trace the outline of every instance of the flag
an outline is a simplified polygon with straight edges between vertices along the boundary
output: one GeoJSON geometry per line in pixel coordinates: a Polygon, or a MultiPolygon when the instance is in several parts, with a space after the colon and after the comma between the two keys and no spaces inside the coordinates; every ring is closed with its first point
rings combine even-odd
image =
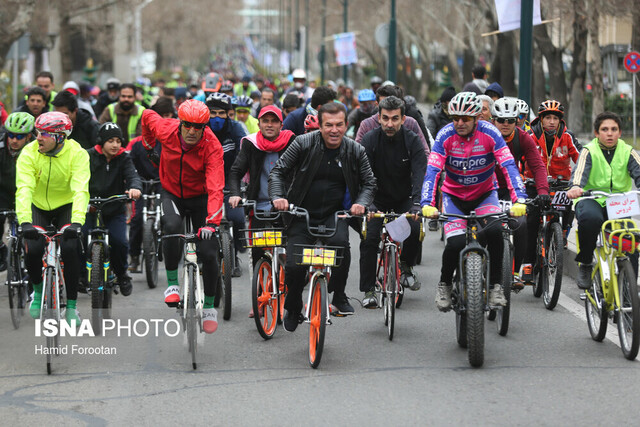
{"type": "MultiPolygon", "coordinates": [[[[521,20],[521,0],[495,0],[495,3],[498,20],[499,30],[501,32],[506,32],[520,28],[521,20]]],[[[533,0],[533,25],[537,25],[541,24],[540,0],[533,0]]]]}
{"type": "Polygon", "coordinates": [[[356,36],[353,32],[334,34],[334,48],[337,64],[341,66],[350,64],[357,63],[356,36]]]}

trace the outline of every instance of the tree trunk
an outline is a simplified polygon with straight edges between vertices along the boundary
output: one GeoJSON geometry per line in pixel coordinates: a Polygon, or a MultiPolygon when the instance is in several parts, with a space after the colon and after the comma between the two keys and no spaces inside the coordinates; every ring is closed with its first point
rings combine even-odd
{"type": "Polygon", "coordinates": [[[473,79],[472,74],[472,69],[478,61],[475,54],[469,46],[467,45],[464,50],[463,55],[463,77],[462,84],[459,86],[461,87],[467,82],[471,81],[473,79]]]}
{"type": "Polygon", "coordinates": [[[592,112],[591,116],[593,121],[598,114],[604,111],[604,96],[603,77],[601,52],[599,42],[599,11],[602,9],[600,0],[591,0],[589,9],[589,25],[590,31],[589,38],[591,57],[592,103],[592,112]]]}
{"type": "Polygon", "coordinates": [[[546,99],[545,80],[543,65],[543,59],[541,51],[536,43],[533,48],[532,61],[532,86],[530,107],[534,114],[537,114],[537,106],[546,99]]]}
{"type": "Polygon", "coordinates": [[[4,24],[0,26],[0,40],[3,40],[0,44],[0,70],[4,69],[5,60],[10,49],[13,43],[21,37],[28,30],[35,6],[35,0],[21,0],[19,1],[3,1],[0,5],[0,16],[1,20],[4,24]]]}
{"type": "Polygon", "coordinates": [[[552,41],[548,33],[546,25],[539,25],[534,27],[533,34],[539,48],[547,61],[549,72],[549,95],[551,99],[554,99],[567,106],[567,85],[563,67],[562,58],[563,50],[554,46],[552,41]]]}
{"type": "Polygon", "coordinates": [[[581,0],[573,0],[574,15],[573,30],[574,41],[573,56],[573,62],[570,77],[571,86],[570,103],[566,112],[568,128],[574,132],[582,132],[583,128],[584,106],[584,100],[586,73],[586,62],[587,46],[585,42],[588,38],[587,15],[587,5],[581,0]]]}
{"type": "Polygon", "coordinates": [[[516,54],[515,49],[515,43],[514,32],[497,34],[497,44],[495,50],[496,54],[493,61],[491,71],[491,81],[499,82],[503,89],[505,95],[512,95],[516,93],[515,80],[514,58],[516,54]]]}

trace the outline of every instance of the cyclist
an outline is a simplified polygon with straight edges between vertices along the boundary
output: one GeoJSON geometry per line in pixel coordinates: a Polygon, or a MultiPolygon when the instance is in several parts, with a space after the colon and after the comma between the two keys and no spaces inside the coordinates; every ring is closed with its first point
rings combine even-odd
{"type": "Polygon", "coordinates": [[[25,103],[13,112],[26,112],[30,114],[36,118],[43,113],[49,111],[48,105],[46,101],[46,92],[42,89],[40,87],[34,86],[27,91],[26,95],[26,99],[25,103]]]}
{"type": "Polygon", "coordinates": [[[243,96],[238,97],[236,102],[235,111],[237,120],[245,125],[249,134],[253,134],[259,131],[258,120],[251,115],[252,102],[251,98],[245,95],[241,95],[243,96]]]}
{"type": "Polygon", "coordinates": [[[363,120],[377,113],[377,102],[375,93],[370,89],[364,89],[359,91],[358,98],[359,107],[356,107],[349,113],[347,122],[348,130],[348,135],[354,136],[357,135],[359,127],[363,120]]]}
{"type": "Polygon", "coordinates": [[[97,100],[93,108],[95,113],[96,117],[100,117],[100,116],[106,107],[111,104],[118,101],[121,82],[116,78],[109,78],[106,82],[106,89],[99,95],[97,100]]]}
{"type": "MultiPolygon", "coordinates": [[[[478,215],[500,212],[494,172],[497,165],[502,171],[514,205],[511,211],[514,216],[522,216],[527,209],[523,203],[526,196],[523,184],[511,154],[498,130],[490,123],[478,119],[482,108],[482,102],[474,92],[460,92],[450,102],[448,108],[453,121],[438,133],[429,161],[422,191],[423,216],[436,217],[438,212],[435,203],[436,184],[441,174],[445,175],[441,191],[442,197],[442,209],[444,213],[467,214],[475,210],[478,215]]],[[[466,244],[466,221],[461,219],[447,221],[444,227],[446,242],[443,253],[441,274],[436,296],[436,303],[439,310],[446,311],[450,309],[453,274],[458,264],[459,254],[466,244]]],[[[490,260],[490,281],[491,289],[489,299],[490,305],[505,305],[506,301],[500,281],[501,277],[503,242],[501,226],[495,222],[484,230],[484,239],[488,245],[490,260]]]]}
{"type": "MultiPolygon", "coordinates": [[[[90,162],[91,174],[89,185],[89,192],[92,197],[106,198],[115,195],[126,193],[132,199],[137,200],[141,194],[142,184],[129,155],[122,146],[124,140],[122,131],[116,123],[107,122],[100,126],[95,146],[88,150],[90,162]]],[[[127,255],[130,247],[127,238],[126,210],[123,203],[113,203],[103,207],[102,213],[105,225],[109,233],[110,257],[112,266],[122,295],[127,297],[132,291],[131,277],[127,274],[127,255]]],[[[95,227],[97,219],[95,213],[88,212],[82,232],[86,235],[95,227]]]]}
{"type": "MultiPolygon", "coordinates": [[[[364,148],[344,136],[346,132],[346,109],[342,103],[328,102],[317,111],[321,130],[298,137],[280,158],[269,176],[269,195],[275,208],[279,210],[287,210],[290,202],[308,210],[312,227],[322,224],[338,228],[333,238],[327,239],[327,245],[344,247],[344,255],[339,267],[333,268],[328,290],[335,292],[332,303],[340,315],[349,315],[355,312],[349,303],[345,291],[350,261],[348,226],[345,220],[333,225],[334,213],[339,210],[348,209],[355,215],[362,215],[373,200],[376,184],[364,148]],[[291,176],[293,181],[287,184],[291,176]]],[[[306,267],[297,265],[295,256],[288,256],[285,265],[285,279],[288,291],[285,304],[284,328],[292,333],[302,320],[302,293],[305,283],[306,267]]],[[[287,253],[293,255],[297,244],[312,244],[316,240],[308,232],[304,219],[295,218],[287,229],[287,253]]]]}
{"type": "MultiPolygon", "coordinates": [[[[189,212],[194,229],[198,229],[199,245],[199,256],[203,263],[202,271],[205,297],[203,316],[203,328],[206,333],[214,333],[217,328],[217,311],[213,308],[215,288],[219,275],[218,255],[220,250],[216,231],[222,216],[222,210],[224,179],[223,156],[221,145],[211,130],[206,126],[209,122],[209,110],[205,104],[196,100],[187,100],[178,109],[178,119],[164,119],[153,110],[144,110],[142,118],[143,144],[149,151],[159,142],[163,145],[160,160],[160,177],[163,190],[161,204],[163,213],[161,223],[164,234],[174,234],[182,232],[183,217],[189,212]]],[[[183,247],[177,239],[168,239],[162,244],[167,275],[168,287],[165,292],[165,303],[169,306],[176,306],[180,300],[177,269],[183,247]]]]}
{"type": "MultiPolygon", "coordinates": [[[[420,193],[426,169],[427,161],[422,145],[417,135],[403,126],[406,117],[404,101],[394,96],[388,96],[379,104],[379,119],[381,126],[366,134],[361,143],[365,150],[378,185],[373,203],[368,208],[371,213],[376,211],[401,213],[410,212],[416,215],[420,210],[420,193]]],[[[372,218],[369,222],[366,238],[360,242],[360,291],[365,293],[363,304],[366,308],[377,308],[375,289],[376,260],[383,220],[379,218],[372,218]]],[[[411,227],[411,235],[404,241],[400,258],[403,285],[415,291],[421,287],[412,270],[416,262],[419,244],[420,224],[413,218],[409,220],[411,227]]]]}
{"type": "Polygon", "coordinates": [[[67,90],[63,90],[56,95],[52,102],[55,110],[67,114],[72,121],[73,131],[70,137],[79,143],[84,148],[88,150],[92,147],[96,140],[99,126],[98,122],[85,110],[79,108],[76,96],[67,90]]]}
{"type": "MultiPolygon", "coordinates": [[[[594,130],[595,138],[582,149],[571,178],[571,188],[566,195],[571,199],[578,199],[585,190],[596,190],[617,193],[630,191],[633,183],[640,189],[640,155],[629,145],[621,139],[621,119],[616,113],[604,112],[598,115],[594,122],[594,130]]],[[[580,250],[575,259],[579,266],[578,278],[577,282],[580,289],[588,289],[591,285],[591,275],[593,267],[593,253],[596,246],[597,237],[601,230],[602,224],[608,219],[606,205],[606,198],[577,200],[575,208],[578,225],[578,234],[580,250]]],[[[638,251],[630,256],[637,277],[638,271],[638,251]]]]}
{"type": "Polygon", "coordinates": [[[492,122],[492,113],[494,101],[487,95],[482,94],[477,96],[482,102],[482,108],[481,113],[479,117],[480,120],[484,120],[488,122],[492,122]]]}
{"type": "Polygon", "coordinates": [[[118,124],[123,131],[125,142],[125,146],[132,139],[141,134],[141,124],[140,119],[145,107],[136,103],[136,92],[137,88],[134,84],[126,83],[120,86],[119,98],[118,102],[108,105],[99,117],[99,123],[102,124],[108,122],[112,122],[118,124]]]}
{"type": "MultiPolygon", "coordinates": [[[[493,112],[494,124],[500,132],[514,158],[518,171],[524,171],[526,165],[535,174],[535,186],[539,203],[543,208],[550,200],[546,168],[534,142],[528,133],[516,126],[516,122],[519,112],[518,99],[510,97],[505,97],[495,100],[493,112]]],[[[533,252],[535,256],[536,236],[527,235],[526,219],[521,216],[518,220],[518,226],[514,231],[514,270],[518,286],[522,286],[520,280],[520,268],[525,258],[523,271],[531,275],[533,259],[524,257],[528,247],[533,245],[533,252]]],[[[501,200],[511,201],[511,197],[504,177],[501,170],[497,168],[496,173],[499,186],[498,195],[501,200]]],[[[526,280],[531,280],[532,276],[528,276],[526,280]]]]}
{"type": "Polygon", "coordinates": [[[293,131],[296,135],[300,135],[304,134],[304,120],[308,114],[317,115],[318,110],[322,105],[333,102],[337,96],[336,92],[328,86],[321,86],[314,91],[312,96],[310,102],[295,110],[288,115],[283,124],[283,128],[293,131]]]}
{"type": "MultiPolygon", "coordinates": [[[[430,113],[427,118],[426,126],[430,134],[431,138],[435,138],[439,131],[451,121],[451,119],[448,113],[448,107],[449,103],[456,93],[455,87],[449,86],[443,90],[439,99],[430,113]]],[[[433,141],[431,141],[431,145],[433,145],[433,141]]]]}
{"type": "Polygon", "coordinates": [[[45,227],[51,224],[60,229],[64,229],[61,244],[61,257],[64,264],[64,276],[67,294],[66,320],[80,322],[79,314],[76,306],[79,275],[81,266],[78,259],[80,230],[85,218],[89,197],[88,187],[90,176],[89,160],[88,153],[75,141],[68,138],[72,130],[72,122],[66,114],[58,112],[47,112],[38,117],[35,122],[35,127],[38,132],[37,140],[30,143],[24,147],[18,159],[16,170],[16,212],[23,232],[25,251],[25,264],[33,285],[34,295],[30,308],[30,313],[33,318],[39,318],[43,284],[40,280],[42,276],[42,259],[45,248],[45,239],[39,235],[36,226],[45,227]]]}
{"type": "Polygon", "coordinates": [[[242,78],[241,82],[235,84],[233,90],[234,95],[238,97],[243,95],[248,96],[254,91],[258,91],[258,88],[254,82],[252,82],[251,76],[245,74],[242,78]]]}
{"type": "MultiPolygon", "coordinates": [[[[6,132],[0,135],[0,210],[15,210],[16,179],[16,163],[19,155],[25,145],[35,139],[33,134],[35,118],[27,112],[18,112],[9,115],[4,123],[4,128],[6,132]]],[[[6,270],[7,266],[7,257],[8,251],[3,239],[5,228],[5,216],[0,215],[0,272],[6,270]]]]}
{"type": "Polygon", "coordinates": [[[528,132],[530,131],[529,118],[529,114],[530,110],[529,106],[526,101],[521,99],[517,99],[518,106],[518,110],[519,114],[517,120],[517,126],[522,129],[528,132]]]}

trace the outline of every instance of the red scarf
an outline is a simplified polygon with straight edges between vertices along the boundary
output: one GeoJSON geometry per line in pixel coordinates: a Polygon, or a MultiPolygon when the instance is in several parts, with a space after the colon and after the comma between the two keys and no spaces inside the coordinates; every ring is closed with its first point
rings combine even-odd
{"type": "Polygon", "coordinates": [[[279,135],[274,141],[270,141],[264,138],[261,132],[256,133],[256,147],[262,151],[269,152],[278,152],[285,148],[294,133],[289,130],[282,130],[279,135]]]}

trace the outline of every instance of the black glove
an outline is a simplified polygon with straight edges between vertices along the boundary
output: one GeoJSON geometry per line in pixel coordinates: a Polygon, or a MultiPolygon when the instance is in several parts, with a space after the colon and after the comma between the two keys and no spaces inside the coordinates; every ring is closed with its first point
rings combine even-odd
{"type": "Polygon", "coordinates": [[[147,150],[147,156],[149,160],[154,166],[158,167],[160,163],[160,156],[157,151],[154,150],[156,149],[149,149],[151,150],[147,150]]]}
{"type": "Polygon", "coordinates": [[[26,222],[21,224],[22,233],[24,238],[32,240],[37,239],[39,234],[38,231],[31,223],[26,222]]]}
{"type": "Polygon", "coordinates": [[[206,226],[199,229],[198,234],[198,238],[201,240],[212,240],[214,237],[217,231],[217,226],[214,224],[207,224],[206,226]]]}
{"type": "Polygon", "coordinates": [[[419,214],[421,211],[421,206],[419,205],[415,205],[415,204],[410,208],[409,213],[415,215],[419,214]]]}
{"type": "Polygon", "coordinates": [[[77,238],[80,234],[81,230],[81,225],[78,223],[72,223],[66,227],[63,233],[63,238],[66,240],[73,239],[77,238]]]}
{"type": "Polygon", "coordinates": [[[543,208],[549,205],[551,201],[551,199],[550,195],[546,194],[538,194],[536,198],[538,206],[541,208],[543,208]]]}

